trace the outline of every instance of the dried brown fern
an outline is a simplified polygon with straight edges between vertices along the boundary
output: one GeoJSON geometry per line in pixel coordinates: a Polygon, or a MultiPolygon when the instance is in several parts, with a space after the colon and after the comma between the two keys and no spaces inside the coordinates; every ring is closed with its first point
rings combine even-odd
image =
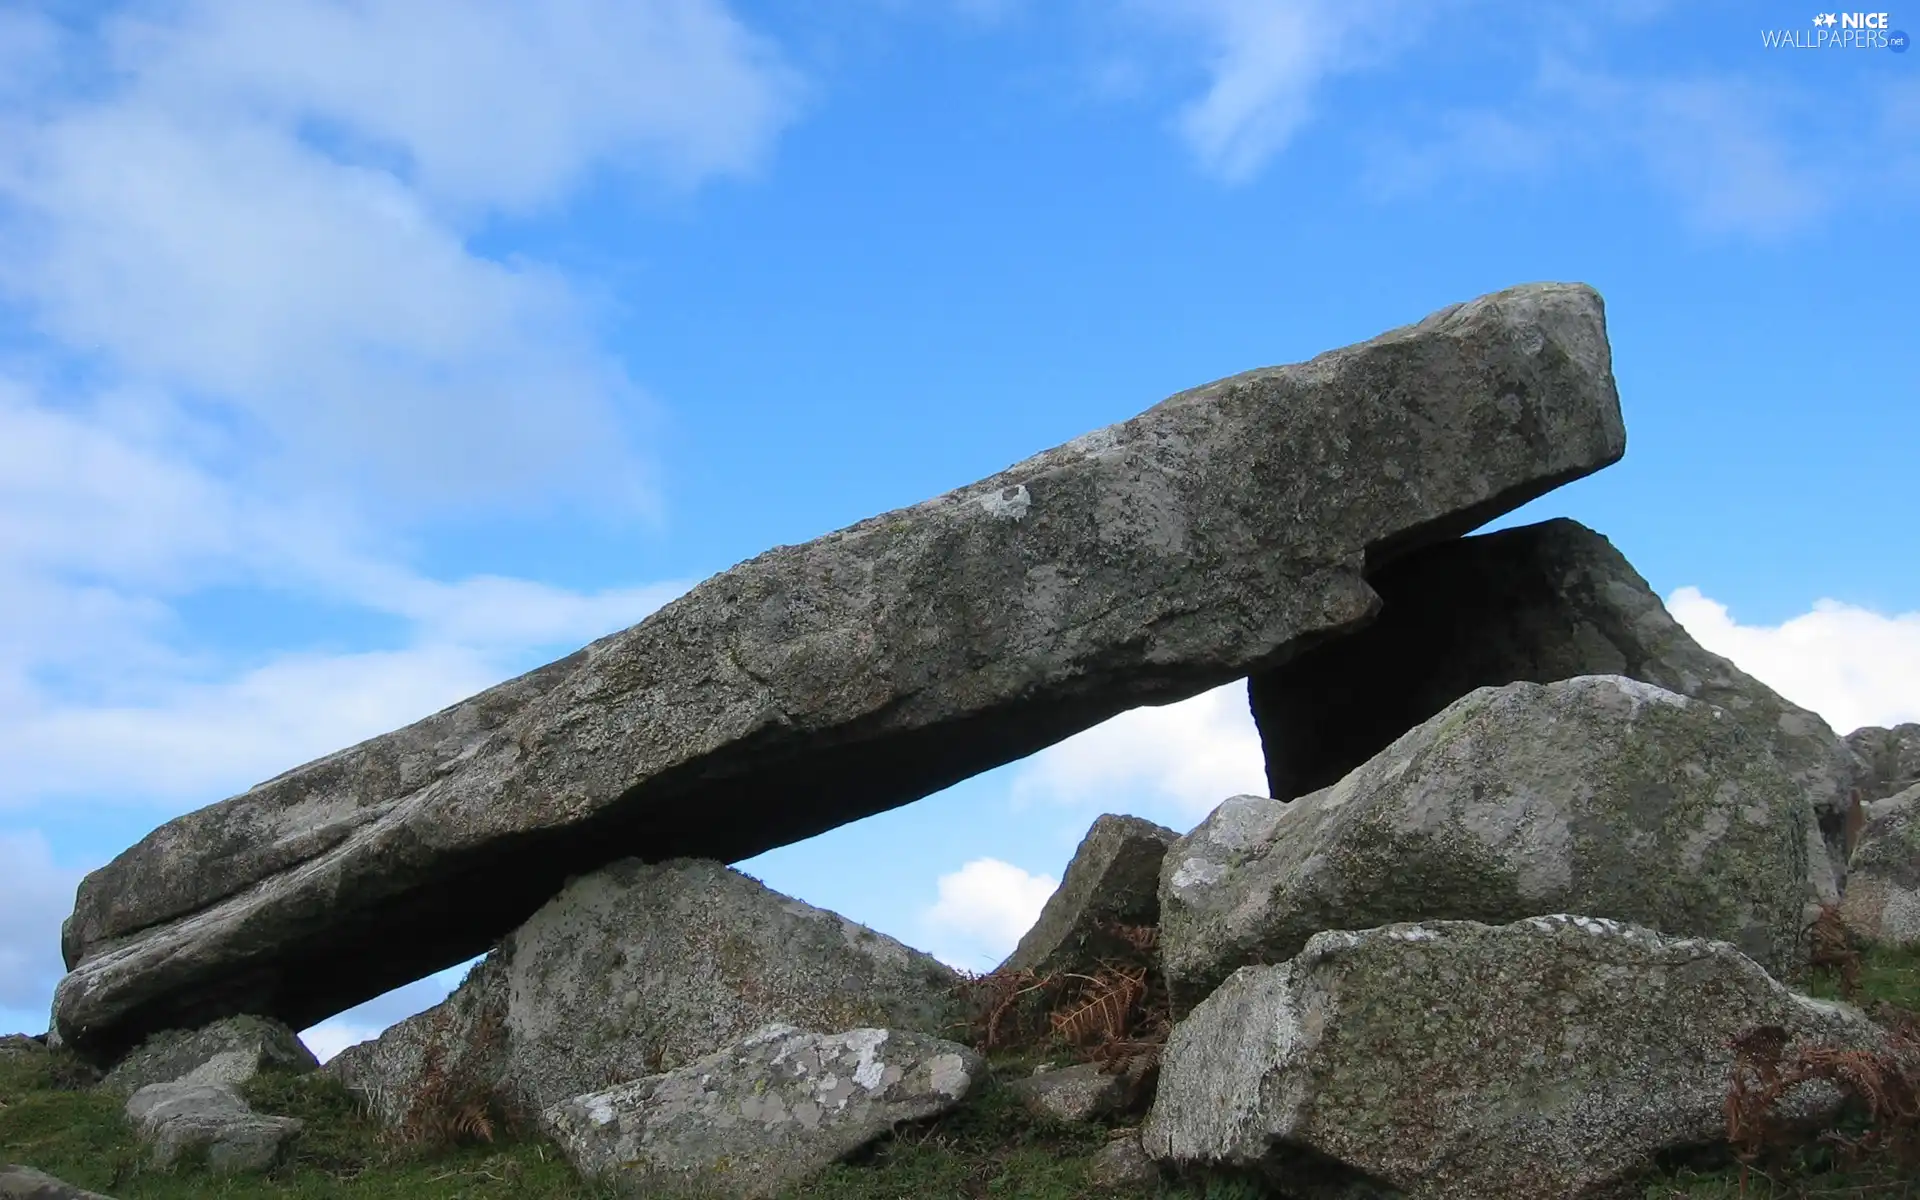
{"type": "Polygon", "coordinates": [[[1851,1000],[1857,996],[1863,962],[1862,955],[1850,929],[1842,918],[1838,904],[1826,904],[1821,906],[1808,930],[1809,966],[1815,970],[1833,972],[1843,998],[1851,1000]]]}
{"type": "Polygon", "coordinates": [[[1098,1062],[1114,1073],[1128,1073],[1130,1080],[1151,1079],[1158,1062],[1158,1048],[1172,1026],[1159,959],[1158,932],[1153,926],[1108,925],[1101,930],[1126,951],[1116,960],[1100,961],[1091,973],[1066,972],[1043,974],[1028,970],[1009,970],[968,977],[960,985],[970,1013],[965,1025],[972,1042],[983,1051],[1034,1050],[1061,1044],[1087,1061],[1098,1062]]]}
{"type": "Polygon", "coordinates": [[[498,1044],[505,1034],[500,1016],[490,1011],[481,1013],[468,1035],[469,1050],[458,1067],[448,1067],[445,1050],[452,1014],[445,1012],[427,1034],[419,1081],[409,1106],[389,1134],[389,1140],[407,1146],[441,1149],[480,1142],[492,1142],[505,1121],[492,1080],[484,1077],[472,1064],[488,1060],[487,1048],[498,1044]]]}
{"type": "Polygon", "coordinates": [[[1131,1027],[1136,1007],[1147,991],[1146,970],[1128,971],[1103,963],[1093,976],[1075,975],[1069,977],[1082,985],[1072,1004],[1048,1014],[1053,1032],[1071,1044],[1081,1046],[1106,1044],[1121,1039],[1131,1027]]]}
{"type": "Polygon", "coordinates": [[[1797,1149],[1809,1142],[1809,1131],[1781,1117],[1781,1103],[1804,1086],[1822,1082],[1838,1090],[1844,1102],[1842,1115],[1823,1129],[1812,1131],[1812,1139],[1833,1147],[1843,1158],[1857,1161],[1868,1155],[1889,1156],[1902,1163],[1920,1167],[1920,1041],[1910,1017],[1888,1029],[1884,1045],[1874,1049],[1808,1044],[1787,1055],[1788,1037],[1784,1029],[1771,1025],[1750,1030],[1729,1043],[1736,1054],[1726,1100],[1727,1139],[1742,1163],[1750,1167],[1768,1157],[1797,1149]],[[1849,1134],[1841,1125],[1860,1125],[1863,1131],[1849,1134]]]}

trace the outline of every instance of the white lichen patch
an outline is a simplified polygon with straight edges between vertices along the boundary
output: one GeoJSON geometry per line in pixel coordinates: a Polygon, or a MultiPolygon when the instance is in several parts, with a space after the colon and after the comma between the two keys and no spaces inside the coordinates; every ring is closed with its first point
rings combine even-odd
{"type": "Polygon", "coordinates": [[[1022,520],[1032,505],[1031,495],[1023,484],[1011,487],[988,493],[979,498],[979,502],[988,515],[997,519],[1022,520]]]}
{"type": "Polygon", "coordinates": [[[1647,704],[1658,704],[1684,709],[1692,703],[1688,698],[1652,684],[1618,675],[1599,676],[1610,683],[1633,702],[1635,711],[1647,704]]]}
{"type": "Polygon", "coordinates": [[[1180,862],[1170,880],[1171,891],[1178,893],[1200,886],[1215,884],[1224,876],[1226,869],[1224,865],[1196,857],[1189,857],[1180,862]]]}
{"type": "Polygon", "coordinates": [[[858,1064],[853,1072],[853,1079],[860,1086],[870,1092],[881,1088],[886,1072],[886,1066],[878,1059],[878,1050],[888,1039],[888,1031],[881,1029],[859,1029],[846,1034],[847,1044],[858,1056],[858,1064]]]}
{"type": "Polygon", "coordinates": [[[972,1078],[964,1059],[954,1054],[945,1054],[934,1057],[928,1064],[930,1085],[935,1092],[956,1099],[963,1097],[971,1088],[972,1078]]]}
{"type": "Polygon", "coordinates": [[[1822,1016],[1844,1018],[1855,1011],[1850,1006],[1840,1002],[1826,1000],[1806,995],[1800,992],[1788,990],[1788,995],[1792,1001],[1808,1011],[1822,1016]]]}
{"type": "Polygon", "coordinates": [[[1389,926],[1386,931],[1386,935],[1393,940],[1408,942],[1427,942],[1440,940],[1441,936],[1439,932],[1420,925],[1389,926]]]}

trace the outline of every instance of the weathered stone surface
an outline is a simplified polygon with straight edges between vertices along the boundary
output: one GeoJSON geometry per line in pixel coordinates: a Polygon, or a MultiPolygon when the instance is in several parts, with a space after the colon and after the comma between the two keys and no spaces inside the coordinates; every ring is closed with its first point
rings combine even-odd
{"type": "MultiPolygon", "coordinates": [[[[1310,1177],[1315,1198],[1403,1196],[1410,1200],[1528,1200],[1605,1195],[1663,1151],[1715,1144],[1723,1138],[1732,1039],[1760,1026],[1780,1027],[1790,1053],[1809,1042],[1876,1049],[1883,1035],[1855,1009],[1793,994],[1727,943],[1662,937],[1645,929],[1586,917],[1550,915],[1503,926],[1445,921],[1318,934],[1290,963],[1240,970],[1175,1029],[1166,1049],[1158,1096],[1141,1136],[1146,1152],[1169,1164],[1256,1168],[1282,1189],[1310,1177]]],[[[1840,1099],[1826,1084],[1790,1093],[1783,1116],[1805,1120],[1823,1114],[1840,1099]]]]}
{"type": "Polygon", "coordinates": [[[1095,1187],[1110,1190],[1130,1190],[1151,1186],[1160,1176],[1159,1168],[1141,1146],[1137,1130],[1120,1131],[1095,1154],[1088,1170],[1088,1180],[1095,1187]]]}
{"type": "Polygon", "coordinates": [[[184,1080],[197,1083],[221,1083],[237,1086],[266,1069],[308,1071],[319,1064],[295,1032],[272,1019],[243,1015],[222,1019],[198,1030],[173,1030],[156,1034],[106,1074],[103,1085],[128,1096],[149,1084],[184,1080]]]}
{"type": "Polygon", "coordinates": [[[1845,923],[1866,941],[1885,946],[1920,947],[1920,783],[1890,798],[1880,800],[1867,807],[1870,817],[1861,830],[1849,867],[1848,885],[1840,909],[1845,923]]]}
{"type": "Polygon", "coordinates": [[[1009,1089],[1031,1113],[1044,1118],[1065,1122],[1084,1122],[1097,1120],[1125,1111],[1131,1098],[1128,1078],[1123,1074],[1105,1071],[1096,1063],[1082,1063],[1040,1071],[1029,1077],[1011,1082],[1009,1089]]]}
{"type": "Polygon", "coordinates": [[[1478,687],[1520,682],[1548,683],[1585,675],[1622,675],[1719,706],[1775,755],[1814,802],[1836,867],[1844,866],[1844,828],[1857,766],[1852,752],[1818,715],[1794,705],[1720,656],[1705,650],[1673,619],[1652,589],[1605,537],[1571,520],[1560,519],[1430,546],[1388,565],[1367,579],[1382,598],[1381,616],[1363,632],[1325,644],[1249,681],[1251,706],[1263,737],[1271,795],[1286,800],[1332,784],[1413,727],[1478,687]]]}
{"type": "Polygon", "coordinates": [[[934,1117],[960,1103],[985,1069],[981,1059],[964,1046],[921,1035],[873,1028],[834,1034],[809,1033],[787,1025],[770,1025],[736,1044],[676,1070],[560,1103],[543,1114],[548,1132],[583,1177],[612,1182],[633,1196],[699,1184],[711,1195],[764,1198],[850,1154],[904,1122],[934,1117]]]}
{"type": "Polygon", "coordinates": [[[1035,922],[999,970],[1087,971],[1103,959],[1125,957],[1131,948],[1108,931],[1113,926],[1153,926],[1158,920],[1158,880],[1164,853],[1181,836],[1174,831],[1137,817],[1105,814],[1096,819],[1064,872],[1061,884],[1049,898],[1035,922]]]}
{"type": "Polygon", "coordinates": [[[1528,683],[1478,689],[1414,729],[1333,786],[1288,803],[1248,795],[1227,801],[1168,852],[1162,875],[1161,951],[1176,1012],[1191,1006],[1240,966],[1290,959],[1317,932],[1414,920],[1461,919],[1502,923],[1541,913],[1576,911],[1642,923],[1672,934],[1724,938],[1784,975],[1802,966],[1804,929],[1811,905],[1832,895],[1824,851],[1805,792],[1721,709],[1621,676],[1590,676],[1543,685],[1528,683]]]}
{"type": "Polygon", "coordinates": [[[1864,727],[1848,734],[1845,740],[1857,757],[1858,765],[1855,780],[1863,804],[1890,797],[1920,782],[1920,724],[1908,723],[1890,728],[1864,727]]]}
{"type": "Polygon", "coordinates": [[[303,1129],[303,1122],[296,1118],[259,1115],[253,1111],[229,1084],[181,1081],[150,1084],[133,1093],[126,1106],[127,1115],[141,1141],[151,1146],[152,1164],[158,1168],[168,1167],[190,1152],[204,1148],[208,1170],[217,1174],[267,1171],[277,1163],[287,1143],[303,1129]]]}
{"type": "Polygon", "coordinates": [[[963,1019],[956,972],[925,954],[831,912],[805,905],[715,861],[681,859],[650,865],[628,859],[576,880],[511,935],[446,1003],[340,1055],[339,1078],[373,1099],[372,1110],[396,1124],[419,1096],[430,1052],[443,1074],[457,1070],[474,1082],[490,1081],[503,1105],[530,1114],[574,1096],[677,1068],[772,1023],[831,1029],[871,1026],[940,1035],[963,1019]]]}
{"type": "Polygon", "coordinates": [[[1250,372],[1175,396],[1136,418],[1072,441],[978,483],[798,546],[778,548],[706,581],[636,626],[404,729],[327,757],[165,825],[83,882],[62,940],[70,970],[56,994],[58,1025],[75,1046],[110,1055],[159,1028],[194,1026],[237,1010],[272,1014],[296,1028],[485,950],[558,891],[564,879],[628,855],[737,860],[920,797],[1030,753],[1138,704],[1171,702],[1271,666],[1311,643],[1361,626],[1378,606],[1362,576],[1409,549],[1453,536],[1620,457],[1625,446],[1599,297],[1584,285],[1540,284],[1499,292],[1307,363],[1250,372]]]}
{"type": "Polygon", "coordinates": [[[112,1200],[101,1194],[81,1189],[33,1168],[17,1165],[0,1165],[0,1200],[112,1200]]]}
{"type": "Polygon", "coordinates": [[[508,978],[503,954],[497,949],[478,962],[445,1001],[389,1027],[376,1038],[347,1047],[319,1068],[360,1097],[368,1112],[385,1126],[397,1127],[424,1116],[435,1105],[452,1096],[476,1093],[498,1096],[506,1073],[508,978]]]}

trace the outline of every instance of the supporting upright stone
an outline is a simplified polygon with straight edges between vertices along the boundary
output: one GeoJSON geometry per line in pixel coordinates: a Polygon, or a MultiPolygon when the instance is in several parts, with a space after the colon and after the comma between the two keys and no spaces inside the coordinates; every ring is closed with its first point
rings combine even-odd
{"type": "Polygon", "coordinates": [[[1162,859],[1179,834],[1138,817],[1104,814],[1094,822],[1069,864],[1058,887],[1000,970],[1090,971],[1103,959],[1125,957],[1137,948],[1124,941],[1117,929],[1157,925],[1159,913],[1158,886],[1162,859]]]}
{"type": "Polygon", "coordinates": [[[1478,687],[1557,682],[1583,675],[1618,674],[1718,706],[1779,760],[1815,807],[1835,865],[1845,863],[1843,838],[1857,770],[1854,755],[1817,714],[1801,708],[1693,640],[1643,579],[1605,537],[1571,520],[1559,519],[1427,547],[1368,576],[1383,602],[1379,619],[1356,635],[1330,642],[1249,681],[1251,704],[1264,744],[1271,795],[1284,801],[1330,785],[1411,729],[1478,687]]]}

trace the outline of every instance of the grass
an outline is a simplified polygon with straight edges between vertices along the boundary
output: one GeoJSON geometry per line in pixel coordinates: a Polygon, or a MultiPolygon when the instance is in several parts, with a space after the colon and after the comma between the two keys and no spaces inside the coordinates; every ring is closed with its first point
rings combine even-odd
{"type": "MultiPolygon", "coordinates": [[[[290,1160],[269,1177],[215,1178],[193,1165],[170,1171],[147,1170],[117,1098],[92,1088],[93,1076],[63,1052],[0,1053],[0,1161],[26,1162],[76,1185],[124,1200],[370,1200],[403,1196],[413,1200],[607,1200],[611,1193],[581,1182],[555,1149],[536,1138],[504,1135],[495,1142],[431,1150],[395,1144],[361,1113],[347,1092],[326,1076],[267,1074],[247,1087],[248,1099],[258,1111],[301,1117],[307,1124],[290,1160]]],[[[961,1197],[1062,1200],[1096,1194],[1086,1176],[1093,1155],[1108,1138],[1104,1127],[1060,1125],[1031,1117],[1005,1086],[1030,1070],[1035,1058],[1028,1053],[995,1056],[993,1072],[964,1107],[940,1119],[911,1127],[784,1193],[782,1200],[942,1200],[961,1197]]],[[[1840,1166],[1831,1150],[1814,1147],[1757,1168],[1677,1169],[1645,1184],[1644,1200],[1782,1200],[1789,1197],[1858,1197],[1864,1200],[1920,1200],[1920,1178],[1889,1163],[1840,1166]]],[[[1870,954],[1860,965],[1854,998],[1865,1006],[1880,1002],[1920,1015],[1920,952],[1870,954]]],[[[1107,1194],[1119,1200],[1255,1200],[1268,1193],[1244,1181],[1216,1177],[1107,1194]]],[[[1810,991],[1834,996],[1841,982],[1832,975],[1815,978],[1810,991]]]]}
{"type": "MultiPolygon", "coordinates": [[[[411,1200],[604,1200],[613,1193],[582,1182],[552,1146],[534,1137],[503,1136],[498,1142],[433,1150],[396,1145],[359,1111],[350,1093],[325,1075],[264,1074],[244,1090],[259,1112],[300,1117],[307,1123],[290,1160],[270,1176],[217,1178],[194,1166],[165,1171],[146,1169],[117,1097],[92,1089],[82,1069],[62,1051],[0,1054],[0,1161],[25,1162],[78,1186],[126,1200],[183,1200],[206,1197],[228,1200],[370,1200],[403,1196],[411,1200]]],[[[940,1200],[950,1197],[993,1197],[1011,1200],[1067,1200],[1094,1192],[1086,1177],[1092,1157],[1108,1138],[1104,1127],[1063,1125],[1032,1118],[1005,1086],[1032,1066],[1027,1055],[1002,1059],[965,1106],[941,1119],[905,1129],[859,1156],[783,1193],[782,1200],[940,1200]]],[[[1122,1200],[1249,1200],[1259,1194],[1224,1179],[1111,1193],[1122,1200]]]]}

